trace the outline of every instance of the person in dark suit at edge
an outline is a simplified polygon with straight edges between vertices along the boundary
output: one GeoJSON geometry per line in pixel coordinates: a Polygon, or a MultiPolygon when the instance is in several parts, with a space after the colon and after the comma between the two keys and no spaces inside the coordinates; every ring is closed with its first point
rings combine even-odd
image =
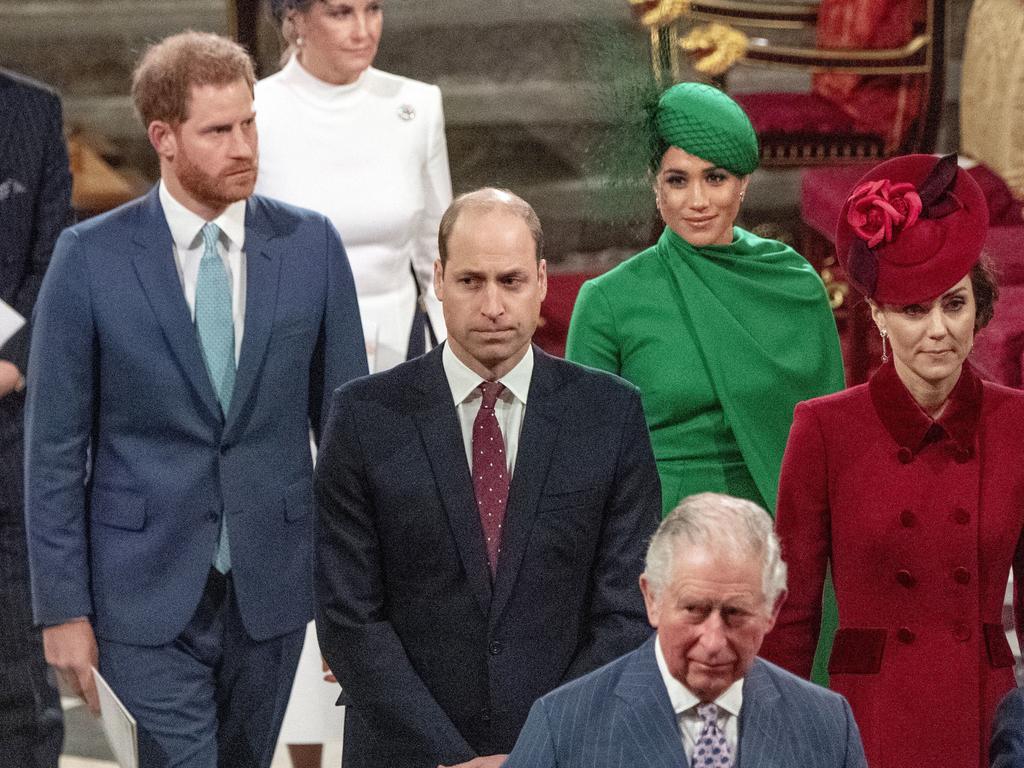
{"type": "Polygon", "coordinates": [[[324,216],[252,194],[257,168],[252,62],[240,45],[216,35],[187,31],[149,47],[133,74],[133,99],[160,160],[161,181],[147,196],[65,231],[58,241],[37,304],[29,368],[26,431],[26,511],[35,619],[42,624],[46,657],[95,710],[98,701],[89,666],[96,664],[138,723],[140,764],[145,768],[269,767],[313,601],[310,424],[319,435],[333,389],[367,371],[353,279],[339,236],[324,216]]]}
{"type": "Polygon", "coordinates": [[[322,650],[343,687],[347,707],[343,759],[344,767],[434,768],[438,765],[498,766],[512,746],[533,700],[561,683],[585,673],[642,643],[649,633],[636,589],[645,543],[656,527],[660,508],[659,482],[637,389],[613,375],[552,358],[530,344],[547,286],[541,225],[529,204],[507,191],[487,188],[460,196],[442,217],[434,282],[448,328],[448,342],[427,355],[341,388],[336,394],[314,477],[318,510],[315,546],[318,632],[322,650]]]}
{"type": "Polygon", "coordinates": [[[686,497],[663,521],[650,543],[640,584],[650,622],[658,633],[637,650],[541,698],[534,704],[506,768],[846,768],[868,768],[849,703],[842,697],[756,657],[765,635],[771,630],[786,595],[786,568],[769,515],[754,502],[716,493],[703,493],[686,497]]]}
{"type": "Polygon", "coordinates": [[[60,702],[53,676],[45,664],[40,633],[33,623],[30,602],[23,495],[23,438],[25,383],[33,307],[58,234],[71,220],[71,178],[63,131],[61,101],[54,90],[15,73],[0,69],[0,299],[24,318],[26,325],[0,345],[0,601],[0,764],[33,768],[56,768],[62,747],[63,732],[60,702]]]}

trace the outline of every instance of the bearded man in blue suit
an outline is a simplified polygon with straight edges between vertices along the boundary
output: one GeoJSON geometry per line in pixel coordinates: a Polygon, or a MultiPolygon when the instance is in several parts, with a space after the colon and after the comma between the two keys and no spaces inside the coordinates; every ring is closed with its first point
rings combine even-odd
{"type": "Polygon", "coordinates": [[[764,636],[772,628],[785,595],[786,570],[768,514],[753,502],[708,492],[687,498],[664,520],[650,543],[640,584],[650,621],[658,634],[635,651],[537,700],[505,768],[764,768],[867,768],[864,752],[849,704],[840,695],[818,687],[756,657],[764,636]]]}
{"type": "Polygon", "coordinates": [[[312,616],[312,496],[309,427],[319,434],[332,390],[367,371],[354,285],[340,238],[325,217],[252,195],[257,166],[257,140],[252,103],[253,67],[242,47],[215,35],[191,32],[171,37],[147,50],[133,76],[133,99],[160,160],[161,184],[137,201],[66,231],[59,240],[37,304],[27,392],[26,499],[34,609],[48,659],[95,709],[97,701],[89,667],[95,663],[138,722],[142,766],[269,766],[307,623],[312,616]]]}

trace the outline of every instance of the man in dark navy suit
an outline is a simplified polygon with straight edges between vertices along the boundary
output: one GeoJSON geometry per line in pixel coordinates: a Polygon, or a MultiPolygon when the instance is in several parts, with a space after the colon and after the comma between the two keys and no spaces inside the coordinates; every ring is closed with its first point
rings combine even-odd
{"type": "Polygon", "coordinates": [[[552,358],[530,344],[547,284],[540,223],[529,204],[504,190],[485,189],[457,198],[442,219],[434,278],[449,333],[446,343],[423,357],[346,386],[336,394],[316,473],[318,508],[316,573],[320,645],[344,689],[347,706],[343,762],[346,767],[434,768],[438,765],[498,766],[514,742],[534,699],[565,681],[585,673],[640,644],[649,633],[636,587],[644,544],[657,525],[660,507],[659,481],[637,390],[617,377],[552,358]]]}
{"type": "Polygon", "coordinates": [[[23,436],[25,385],[32,310],[58,234],[69,223],[71,184],[59,98],[51,89],[14,73],[0,70],[0,299],[25,318],[25,326],[0,346],[0,764],[29,768],[56,767],[63,739],[60,699],[44,659],[39,632],[33,625],[30,605],[23,502],[23,436]]]}
{"type": "Polygon", "coordinates": [[[160,161],[161,183],[145,197],[66,231],[59,239],[38,299],[28,376],[26,434],[26,507],[35,617],[42,626],[47,658],[95,709],[91,664],[97,666],[138,722],[140,761],[145,768],[269,767],[307,623],[312,615],[312,467],[308,428],[319,434],[333,389],[366,372],[366,358],[351,271],[337,233],[324,216],[252,195],[258,165],[251,60],[240,46],[217,35],[189,32],[168,38],[147,50],[134,74],[132,96],[160,161]]]}

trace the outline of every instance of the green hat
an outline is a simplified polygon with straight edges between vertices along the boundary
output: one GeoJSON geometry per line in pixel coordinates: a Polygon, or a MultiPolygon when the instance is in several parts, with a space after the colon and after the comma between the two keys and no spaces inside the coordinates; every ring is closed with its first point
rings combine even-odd
{"type": "Polygon", "coordinates": [[[701,83],[686,82],[673,85],[660,96],[655,113],[655,128],[659,136],[668,143],[740,176],[750,174],[759,164],[759,150],[757,136],[749,119],[741,107],[721,90],[701,83]]]}

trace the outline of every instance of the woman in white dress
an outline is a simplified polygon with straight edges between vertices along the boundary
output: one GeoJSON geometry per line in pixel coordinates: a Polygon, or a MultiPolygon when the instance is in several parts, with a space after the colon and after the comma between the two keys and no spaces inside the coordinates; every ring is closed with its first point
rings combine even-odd
{"type": "MultiPolygon", "coordinates": [[[[256,117],[260,141],[260,167],[256,192],[326,214],[340,232],[355,278],[370,371],[382,371],[424,351],[427,339],[441,340],[446,336],[441,308],[432,288],[432,266],[437,254],[438,223],[452,196],[439,88],[371,68],[382,31],[382,6],[379,0],[271,0],[271,7],[290,49],[283,69],[256,84],[256,117]]],[[[344,711],[334,706],[339,691],[337,684],[324,682],[315,631],[311,622],[281,734],[296,768],[320,766],[323,743],[341,739],[344,711]]]]}

